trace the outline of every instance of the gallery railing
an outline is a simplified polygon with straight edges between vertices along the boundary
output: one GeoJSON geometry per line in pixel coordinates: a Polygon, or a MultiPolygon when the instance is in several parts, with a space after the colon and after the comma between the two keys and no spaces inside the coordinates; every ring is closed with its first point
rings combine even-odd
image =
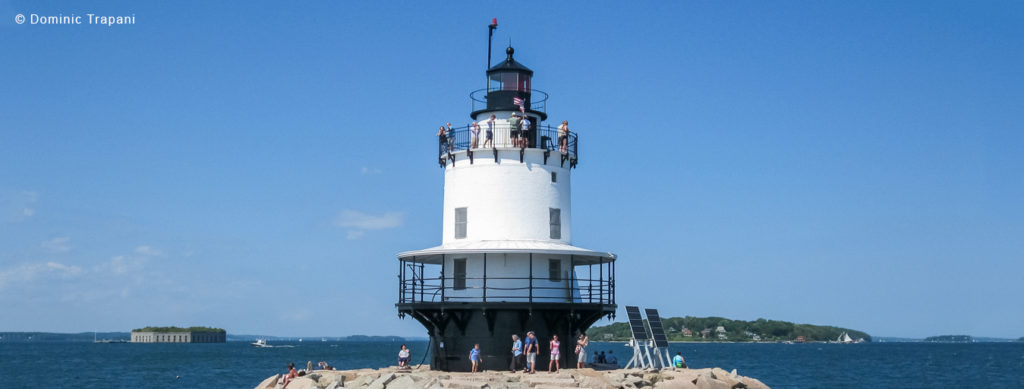
{"type": "Polygon", "coordinates": [[[500,148],[527,148],[542,149],[565,156],[575,163],[578,159],[578,133],[570,131],[564,139],[559,138],[558,128],[547,125],[533,125],[527,130],[512,129],[507,120],[502,119],[495,122],[493,133],[492,142],[487,143],[487,126],[486,121],[480,122],[481,128],[475,145],[472,144],[472,136],[471,125],[454,127],[444,136],[438,136],[439,158],[443,159],[448,158],[451,154],[459,151],[472,150],[476,152],[500,148]]]}
{"type": "Polygon", "coordinates": [[[578,272],[569,272],[570,276],[554,279],[550,277],[505,277],[491,276],[477,277],[451,276],[425,277],[423,273],[427,270],[435,271],[442,268],[438,265],[426,265],[414,262],[400,261],[402,268],[399,275],[399,303],[484,302],[570,303],[615,304],[614,262],[597,265],[580,266],[578,272]],[[588,276],[582,277],[575,273],[587,272],[588,276]]]}
{"type": "Polygon", "coordinates": [[[523,107],[532,111],[546,112],[546,103],[549,97],[547,93],[537,89],[532,89],[527,92],[517,92],[510,95],[505,93],[501,90],[489,89],[480,89],[470,92],[471,102],[471,111],[475,112],[486,109],[493,109],[502,107],[513,110],[519,109],[514,103],[511,96],[515,96],[526,99],[528,96],[529,102],[529,107],[523,107]],[[498,101],[488,101],[488,95],[497,91],[498,101]]]}

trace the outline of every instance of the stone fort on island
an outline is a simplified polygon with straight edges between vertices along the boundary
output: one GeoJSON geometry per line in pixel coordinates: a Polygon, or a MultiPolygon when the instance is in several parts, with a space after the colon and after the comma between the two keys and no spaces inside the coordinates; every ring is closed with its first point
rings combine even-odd
{"type": "Polygon", "coordinates": [[[131,343],[226,343],[226,331],[218,328],[196,327],[185,328],[173,327],[147,327],[145,328],[132,330],[131,335],[131,343]]]}

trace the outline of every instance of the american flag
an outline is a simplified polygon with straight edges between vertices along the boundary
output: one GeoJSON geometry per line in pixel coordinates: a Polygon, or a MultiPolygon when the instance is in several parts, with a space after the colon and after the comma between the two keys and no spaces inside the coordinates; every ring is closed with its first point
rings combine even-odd
{"type": "Polygon", "coordinates": [[[514,97],[513,99],[513,103],[518,106],[521,112],[525,113],[525,109],[523,105],[523,99],[519,97],[514,97]]]}

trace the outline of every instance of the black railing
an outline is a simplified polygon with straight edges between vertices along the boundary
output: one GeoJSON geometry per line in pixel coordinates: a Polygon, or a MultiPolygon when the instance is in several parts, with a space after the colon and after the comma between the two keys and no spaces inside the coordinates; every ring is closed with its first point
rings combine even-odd
{"type": "MultiPolygon", "coordinates": [[[[500,94],[500,92],[507,92],[502,90],[486,89],[479,89],[470,93],[471,101],[471,111],[474,112],[481,110],[502,107],[513,109],[517,109],[512,100],[512,95],[500,94]],[[499,101],[488,101],[488,94],[492,92],[499,92],[500,97],[499,101]],[[509,100],[500,100],[506,98],[509,100]]],[[[532,111],[546,113],[546,103],[549,97],[547,93],[537,89],[531,89],[530,92],[523,92],[515,93],[516,96],[524,97],[529,96],[529,107],[524,107],[532,111]]],[[[516,91],[506,91],[510,92],[516,91]]]]}
{"type": "Polygon", "coordinates": [[[511,277],[485,276],[481,277],[449,276],[425,277],[426,270],[442,272],[442,266],[438,264],[427,264],[411,261],[401,260],[399,279],[399,304],[422,303],[503,302],[615,304],[614,262],[610,262],[599,264],[578,266],[577,271],[569,272],[569,277],[562,277],[555,279],[548,277],[511,277]],[[579,273],[587,273],[584,278],[579,273]]]}
{"type": "Polygon", "coordinates": [[[528,130],[512,129],[507,119],[495,120],[491,141],[487,143],[487,121],[479,122],[481,127],[475,145],[472,141],[471,125],[454,127],[443,137],[439,136],[439,156],[443,166],[444,161],[450,158],[452,153],[469,150],[477,151],[506,148],[526,148],[541,149],[560,154],[570,160],[574,166],[578,159],[578,133],[570,131],[564,139],[559,137],[558,129],[549,125],[542,125],[532,124],[528,130]]]}

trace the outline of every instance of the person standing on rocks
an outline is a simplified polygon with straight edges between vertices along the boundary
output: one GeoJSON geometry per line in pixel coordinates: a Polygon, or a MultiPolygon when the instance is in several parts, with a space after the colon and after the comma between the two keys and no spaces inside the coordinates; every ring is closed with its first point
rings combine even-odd
{"type": "Polygon", "coordinates": [[[589,339],[584,332],[581,332],[578,337],[577,344],[577,353],[578,357],[577,368],[584,368],[586,363],[587,357],[587,351],[586,349],[589,344],[589,339]]]}
{"type": "Polygon", "coordinates": [[[522,365],[523,350],[521,341],[517,334],[512,334],[513,341],[512,352],[513,356],[512,361],[510,364],[510,368],[512,372],[516,372],[522,365]]]}
{"type": "Polygon", "coordinates": [[[480,348],[479,344],[475,344],[473,348],[470,353],[469,358],[472,364],[472,372],[474,373],[478,372],[478,370],[480,359],[480,348]]]}
{"type": "Polygon", "coordinates": [[[557,372],[560,368],[560,343],[557,335],[553,335],[551,341],[549,342],[550,352],[549,372],[557,372]],[[556,370],[551,370],[553,366],[556,370]]]}
{"type": "Polygon", "coordinates": [[[534,332],[530,330],[527,334],[527,337],[525,345],[525,349],[527,361],[527,367],[523,371],[531,374],[535,374],[536,361],[539,350],[539,344],[534,332]]]}

